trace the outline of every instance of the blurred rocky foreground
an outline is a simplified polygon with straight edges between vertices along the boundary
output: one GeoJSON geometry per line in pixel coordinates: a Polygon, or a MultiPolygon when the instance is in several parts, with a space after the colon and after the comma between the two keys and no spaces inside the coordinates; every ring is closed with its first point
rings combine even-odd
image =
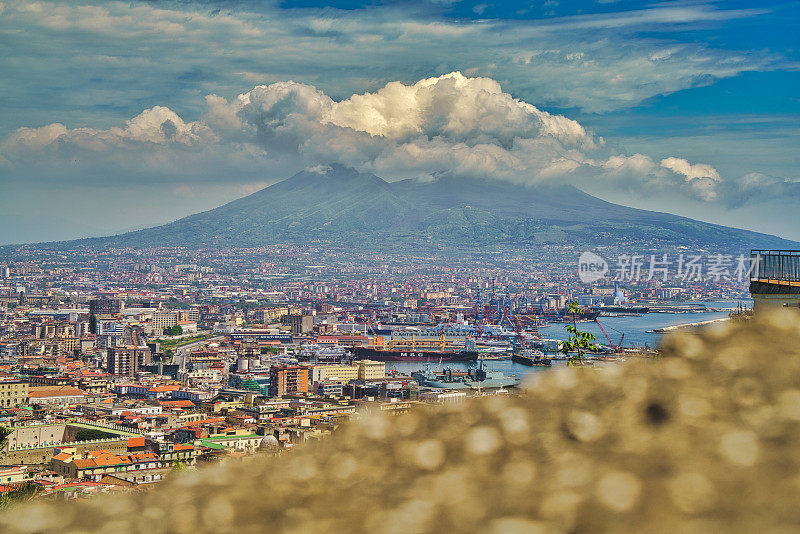
{"type": "Polygon", "coordinates": [[[582,532],[798,532],[800,520],[800,315],[784,310],[740,324],[717,326],[700,334],[682,334],[667,340],[660,361],[636,361],[602,370],[587,368],[540,373],[522,397],[486,397],[457,408],[421,412],[393,419],[375,418],[352,424],[326,441],[277,458],[266,455],[226,463],[173,478],[145,493],[129,493],[77,502],[33,502],[0,516],[0,532],[214,533],[225,532],[368,533],[461,532],[515,533],[582,532]]]}

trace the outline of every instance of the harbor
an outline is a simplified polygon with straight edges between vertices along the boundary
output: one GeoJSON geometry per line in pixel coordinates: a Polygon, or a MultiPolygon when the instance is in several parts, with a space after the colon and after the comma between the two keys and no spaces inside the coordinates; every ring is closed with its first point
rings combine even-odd
{"type": "MultiPolygon", "coordinates": [[[[669,307],[670,311],[652,312],[634,316],[616,316],[602,317],[598,320],[616,343],[625,334],[624,343],[625,347],[657,348],[662,336],[676,327],[689,324],[700,324],[727,319],[732,311],[738,309],[739,303],[748,308],[752,306],[752,301],[700,301],[674,304],[669,307]]],[[[551,324],[540,330],[542,337],[565,340],[569,335],[564,329],[563,324],[551,324]]],[[[580,324],[579,329],[594,335],[599,343],[606,341],[604,336],[597,323],[589,322],[580,324]]]]}
{"type": "MultiPolygon", "coordinates": [[[[704,301],[700,302],[680,303],[667,307],[663,307],[663,311],[634,315],[605,316],[598,319],[600,323],[614,342],[618,343],[624,334],[624,347],[632,349],[636,348],[648,350],[657,348],[664,335],[682,328],[705,325],[727,320],[731,310],[737,309],[740,301],[704,301]],[[687,314],[691,315],[691,321],[687,321],[687,314]]],[[[551,366],[531,366],[513,361],[509,352],[493,352],[482,356],[485,368],[489,371],[502,372],[505,377],[520,379],[524,383],[524,378],[532,373],[544,372],[566,366],[566,360],[553,358],[551,366]]],[[[387,362],[387,371],[392,370],[409,376],[416,372],[424,371],[425,365],[437,371],[447,368],[464,373],[475,366],[475,362],[444,362],[440,364],[438,360],[433,360],[423,364],[419,362],[397,361],[387,362]]],[[[551,323],[539,329],[540,334],[544,339],[567,340],[569,336],[564,323],[551,323]]],[[[597,322],[587,321],[578,324],[579,330],[593,334],[599,344],[607,342],[597,322]]],[[[742,304],[748,307],[753,304],[745,300],[742,304]]],[[[550,351],[548,357],[559,356],[550,351]]]]}

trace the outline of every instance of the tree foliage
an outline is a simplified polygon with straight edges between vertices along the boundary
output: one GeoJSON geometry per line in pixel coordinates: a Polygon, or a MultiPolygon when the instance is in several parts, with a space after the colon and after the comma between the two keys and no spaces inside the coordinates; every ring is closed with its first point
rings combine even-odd
{"type": "Polygon", "coordinates": [[[172,336],[179,335],[183,334],[183,328],[179,325],[173,325],[175,326],[166,327],[164,328],[163,333],[166,335],[172,336]]]}
{"type": "Polygon", "coordinates": [[[174,473],[178,473],[185,472],[188,468],[188,464],[183,460],[176,460],[173,464],[171,468],[171,472],[174,473]]]}
{"type": "Polygon", "coordinates": [[[568,307],[568,311],[572,316],[572,324],[568,323],[565,328],[570,334],[569,340],[561,342],[559,351],[565,355],[569,365],[574,365],[581,364],[584,360],[586,351],[595,349],[595,336],[590,333],[578,330],[577,325],[577,316],[582,315],[583,311],[575,302],[571,302],[568,307]]]}

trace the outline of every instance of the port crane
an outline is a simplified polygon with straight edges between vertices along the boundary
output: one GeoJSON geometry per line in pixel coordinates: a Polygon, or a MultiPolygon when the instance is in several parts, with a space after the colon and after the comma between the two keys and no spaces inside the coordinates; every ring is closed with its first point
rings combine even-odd
{"type": "Polygon", "coordinates": [[[538,325],[539,318],[531,315],[524,314],[522,315],[518,315],[518,319],[520,317],[529,321],[529,329],[535,338],[541,339],[541,335],[539,331],[539,323],[538,325]]]}
{"type": "Polygon", "coordinates": [[[483,316],[482,315],[476,327],[477,337],[479,339],[483,339],[483,334],[484,330],[485,320],[483,316]]]}
{"type": "Polygon", "coordinates": [[[518,318],[514,318],[513,322],[515,331],[515,335],[514,339],[513,348],[514,351],[520,350],[524,343],[524,339],[522,333],[522,326],[520,321],[518,318]]]}
{"type": "MultiPolygon", "coordinates": [[[[547,305],[548,311],[551,307],[550,300],[548,295],[544,295],[538,299],[539,309],[540,314],[545,314],[545,302],[547,305]]],[[[560,321],[567,313],[561,308],[557,306],[553,306],[552,308],[556,315],[556,320],[560,321]]]]}
{"type": "Polygon", "coordinates": [[[607,340],[612,349],[616,351],[622,351],[622,346],[624,339],[625,335],[623,332],[619,344],[615,344],[599,321],[595,318],[595,322],[607,340]]]}

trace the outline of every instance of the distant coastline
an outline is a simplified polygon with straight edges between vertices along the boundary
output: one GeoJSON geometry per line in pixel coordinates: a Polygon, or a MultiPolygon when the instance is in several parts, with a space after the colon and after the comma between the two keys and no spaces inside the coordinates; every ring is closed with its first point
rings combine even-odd
{"type": "Polygon", "coordinates": [[[648,330],[647,333],[656,333],[663,334],[682,330],[686,330],[719,322],[728,321],[730,317],[723,317],[704,321],[674,325],[648,330]]]}

